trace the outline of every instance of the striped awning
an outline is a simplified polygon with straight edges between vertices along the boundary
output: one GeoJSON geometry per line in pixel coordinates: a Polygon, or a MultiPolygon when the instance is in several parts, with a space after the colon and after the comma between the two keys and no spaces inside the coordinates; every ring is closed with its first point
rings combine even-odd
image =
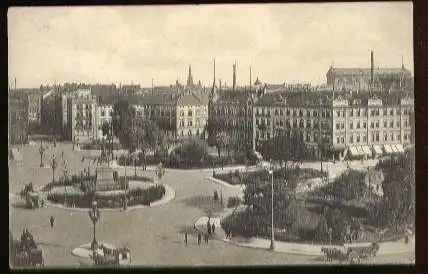
{"type": "Polygon", "coordinates": [[[378,145],[373,145],[373,149],[376,154],[378,155],[382,155],[383,153],[383,152],[380,146],[378,145]]]}
{"type": "Polygon", "coordinates": [[[369,147],[367,146],[362,146],[362,148],[364,152],[364,154],[368,156],[372,155],[372,153],[369,147]]]}
{"type": "Polygon", "coordinates": [[[392,154],[393,152],[393,151],[390,145],[384,145],[384,149],[387,154],[392,154]]]}
{"type": "Polygon", "coordinates": [[[405,152],[403,147],[402,144],[396,144],[395,147],[397,148],[398,152],[403,153],[405,152]]]}
{"type": "Polygon", "coordinates": [[[358,151],[356,147],[352,146],[353,147],[349,147],[349,150],[352,156],[359,156],[358,151]]]}
{"type": "Polygon", "coordinates": [[[392,150],[393,150],[394,153],[398,153],[399,152],[394,144],[390,145],[392,150]]]}

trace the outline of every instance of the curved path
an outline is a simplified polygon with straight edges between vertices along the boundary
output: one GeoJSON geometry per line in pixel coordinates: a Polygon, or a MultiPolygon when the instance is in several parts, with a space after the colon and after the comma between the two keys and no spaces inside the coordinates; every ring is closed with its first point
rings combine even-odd
{"type": "MultiPolygon", "coordinates": [[[[169,203],[145,210],[138,210],[126,212],[103,212],[100,220],[96,227],[97,239],[118,246],[126,246],[130,248],[132,253],[132,265],[153,265],[166,266],[185,265],[189,266],[204,265],[257,265],[280,264],[308,264],[323,263],[318,257],[310,256],[275,253],[264,250],[251,249],[240,247],[217,241],[212,241],[207,245],[203,244],[199,247],[193,233],[189,231],[189,242],[187,248],[183,242],[185,230],[192,231],[193,222],[206,213],[208,196],[212,196],[214,190],[222,190],[224,202],[230,196],[235,196],[239,193],[239,189],[230,189],[220,186],[205,179],[211,172],[183,172],[167,171],[161,181],[175,189],[176,198],[169,203]]],[[[46,266],[78,266],[79,262],[70,253],[75,247],[92,239],[92,225],[86,212],[67,211],[57,208],[48,207],[35,210],[31,210],[9,207],[10,215],[10,228],[17,239],[24,228],[28,228],[44,252],[46,266]],[[55,217],[55,224],[52,229],[49,224],[50,215],[55,217]]],[[[52,178],[52,171],[48,169],[40,169],[39,164],[38,146],[27,146],[22,148],[25,159],[20,163],[11,162],[9,168],[9,192],[16,193],[31,179],[35,186],[45,184],[52,178]]],[[[47,152],[44,162],[48,162],[48,157],[54,153],[60,159],[62,148],[71,173],[76,173],[80,169],[87,166],[89,162],[81,162],[81,153],[71,151],[71,145],[59,146],[55,148],[51,147],[47,152]]],[[[393,263],[398,260],[405,262],[408,257],[377,257],[380,262],[393,263]]],[[[139,174],[149,176],[155,176],[154,171],[137,172],[139,174]]],[[[59,177],[60,170],[55,174],[59,177]]],[[[124,173],[121,168],[118,173],[124,173]]]]}

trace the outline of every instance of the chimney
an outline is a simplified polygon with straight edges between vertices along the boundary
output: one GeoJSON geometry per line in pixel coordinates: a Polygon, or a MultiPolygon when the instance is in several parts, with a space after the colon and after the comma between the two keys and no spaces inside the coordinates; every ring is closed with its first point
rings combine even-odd
{"type": "Polygon", "coordinates": [[[374,81],[374,53],[372,49],[371,54],[371,79],[370,84],[371,82],[371,86],[373,89],[374,81]]]}
{"type": "Polygon", "coordinates": [[[235,63],[233,65],[233,91],[237,90],[236,89],[236,60],[235,63]]]}

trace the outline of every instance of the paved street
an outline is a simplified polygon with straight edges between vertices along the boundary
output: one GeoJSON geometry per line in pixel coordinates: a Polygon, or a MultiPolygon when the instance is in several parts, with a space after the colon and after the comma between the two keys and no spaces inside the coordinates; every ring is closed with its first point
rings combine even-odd
{"type": "MultiPolygon", "coordinates": [[[[212,241],[207,245],[197,246],[196,236],[189,233],[189,246],[185,247],[183,231],[194,223],[198,218],[206,213],[201,205],[210,203],[208,196],[212,196],[214,189],[222,189],[224,202],[230,195],[238,195],[239,189],[227,189],[204,178],[212,172],[180,172],[168,171],[162,179],[163,183],[167,184],[175,190],[177,196],[170,203],[156,207],[126,212],[103,212],[97,227],[97,239],[118,246],[126,246],[130,248],[133,256],[132,263],[134,265],[243,265],[290,264],[307,264],[322,263],[319,258],[306,256],[275,253],[264,250],[240,247],[219,241],[212,241]]],[[[86,212],[71,211],[48,207],[36,210],[19,209],[10,207],[10,227],[16,239],[24,228],[28,228],[33,234],[36,241],[44,251],[46,266],[71,266],[78,265],[78,259],[71,255],[72,249],[82,244],[90,242],[92,238],[92,225],[86,212]],[[49,216],[55,216],[55,228],[49,228],[49,216]]],[[[9,190],[13,194],[19,191],[23,185],[31,180],[35,186],[48,183],[52,178],[52,169],[39,167],[38,145],[21,148],[24,158],[23,162],[19,163],[13,161],[9,163],[10,175],[9,190]]],[[[70,145],[65,145],[64,150],[64,155],[71,173],[75,172],[80,168],[87,167],[87,162],[81,163],[83,151],[73,152],[70,145]]],[[[375,261],[392,263],[399,258],[403,262],[410,260],[412,254],[377,257],[375,261]]],[[[59,161],[61,157],[62,145],[58,144],[56,148],[50,147],[45,154],[44,163],[48,164],[48,159],[54,152],[59,161]]],[[[154,171],[139,172],[147,176],[155,176],[154,171]]],[[[61,171],[61,164],[56,173],[58,179],[61,171]]],[[[134,169],[130,169],[131,175],[134,169]]]]}

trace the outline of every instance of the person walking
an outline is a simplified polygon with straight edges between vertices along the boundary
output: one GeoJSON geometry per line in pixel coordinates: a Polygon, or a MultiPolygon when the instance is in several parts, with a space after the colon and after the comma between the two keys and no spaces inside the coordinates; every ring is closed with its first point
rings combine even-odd
{"type": "Polygon", "coordinates": [[[201,243],[201,233],[198,233],[197,239],[198,243],[199,246],[201,243]]]}
{"type": "Polygon", "coordinates": [[[211,230],[212,228],[209,220],[208,219],[207,226],[207,233],[210,237],[211,235],[211,230]]]}
{"type": "Polygon", "coordinates": [[[54,225],[54,218],[52,215],[50,218],[50,223],[52,229],[54,225]]]}
{"type": "Polygon", "coordinates": [[[212,228],[212,236],[216,235],[215,234],[215,225],[213,221],[212,228]]]}
{"type": "Polygon", "coordinates": [[[204,234],[204,239],[206,244],[208,244],[209,238],[208,234],[204,234]]]}
{"type": "Polygon", "coordinates": [[[188,241],[188,235],[186,231],[184,237],[185,235],[185,237],[184,241],[187,247],[188,241]]]}

